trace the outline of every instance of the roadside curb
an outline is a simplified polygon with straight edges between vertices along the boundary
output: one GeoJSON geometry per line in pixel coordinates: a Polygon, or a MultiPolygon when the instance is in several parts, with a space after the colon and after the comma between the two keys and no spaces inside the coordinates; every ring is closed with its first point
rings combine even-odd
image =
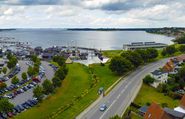
{"type": "Polygon", "coordinates": [[[97,106],[97,103],[104,97],[102,95],[97,98],[99,99],[97,99],[89,106],[74,119],[83,119],[85,118],[81,118],[90,110],[91,110],[91,108],[95,106],[96,104],[97,106]]]}

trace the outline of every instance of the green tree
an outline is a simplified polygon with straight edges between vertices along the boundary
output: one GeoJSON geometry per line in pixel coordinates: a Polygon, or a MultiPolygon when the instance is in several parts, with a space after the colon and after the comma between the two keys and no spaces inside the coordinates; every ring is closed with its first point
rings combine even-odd
{"type": "Polygon", "coordinates": [[[7,68],[5,67],[3,67],[2,71],[5,75],[7,72],[7,68]]]}
{"type": "Polygon", "coordinates": [[[19,78],[18,80],[17,76],[14,76],[11,81],[12,84],[16,84],[19,83],[19,78]]]}
{"type": "Polygon", "coordinates": [[[16,57],[17,56],[11,56],[8,62],[7,63],[7,67],[10,69],[16,66],[16,65],[18,61],[16,57]]]}
{"type": "Polygon", "coordinates": [[[171,55],[175,53],[176,51],[176,49],[174,45],[169,45],[171,46],[167,46],[167,47],[163,49],[162,54],[163,56],[167,55],[171,55]]]}
{"type": "Polygon", "coordinates": [[[36,71],[32,68],[34,67],[29,66],[28,69],[27,73],[29,77],[30,76],[34,76],[36,73],[36,71]]]}
{"type": "Polygon", "coordinates": [[[149,75],[145,76],[145,78],[143,80],[144,83],[149,85],[150,84],[151,84],[156,80],[153,78],[149,75]]]}
{"type": "Polygon", "coordinates": [[[139,50],[135,50],[135,52],[139,53],[142,58],[142,59],[145,63],[148,62],[149,59],[147,51],[143,49],[137,49],[139,50]]]}
{"type": "Polygon", "coordinates": [[[46,79],[43,83],[42,85],[43,87],[44,94],[48,94],[53,92],[54,90],[53,84],[52,84],[50,80],[46,79]]]}
{"type": "Polygon", "coordinates": [[[35,62],[33,63],[37,62],[38,59],[36,55],[32,55],[31,57],[31,61],[35,62]]]}
{"type": "Polygon", "coordinates": [[[121,55],[122,57],[127,59],[128,60],[136,67],[137,67],[143,63],[143,62],[142,58],[138,52],[134,51],[126,51],[128,52],[123,52],[121,55]]]}
{"type": "Polygon", "coordinates": [[[152,48],[150,48],[146,49],[146,50],[148,57],[148,59],[154,59],[158,57],[158,51],[156,49],[152,48]]]}
{"type": "Polygon", "coordinates": [[[62,83],[63,82],[59,79],[61,78],[55,77],[53,77],[52,82],[54,87],[60,87],[62,83]]]}
{"type": "Polygon", "coordinates": [[[181,52],[185,52],[185,45],[180,45],[179,48],[180,53],[181,52]]]}
{"type": "Polygon", "coordinates": [[[68,69],[65,67],[59,67],[59,69],[55,72],[55,76],[61,78],[59,79],[64,80],[68,72],[68,69]]]}
{"type": "Polygon", "coordinates": [[[54,56],[53,59],[53,61],[58,63],[59,66],[64,66],[65,64],[65,58],[61,56],[54,56]]]}
{"type": "Polygon", "coordinates": [[[184,64],[180,70],[179,70],[177,75],[178,77],[179,78],[185,81],[185,66],[184,64]]]}
{"type": "Polygon", "coordinates": [[[8,99],[3,98],[1,99],[0,100],[0,112],[4,112],[7,113],[12,111],[14,106],[13,104],[8,101],[8,99]]]}
{"type": "Polygon", "coordinates": [[[117,56],[113,57],[110,63],[109,67],[111,70],[111,71],[116,73],[120,75],[125,73],[131,70],[133,67],[132,63],[128,60],[120,56],[117,56]]]}
{"type": "Polygon", "coordinates": [[[36,97],[40,102],[42,100],[44,96],[43,92],[43,88],[42,87],[38,85],[37,87],[36,85],[36,89],[35,87],[33,91],[34,97],[36,97]]]}
{"type": "Polygon", "coordinates": [[[22,75],[22,79],[25,80],[27,79],[27,75],[26,72],[23,72],[22,75]]]}
{"type": "Polygon", "coordinates": [[[0,82],[0,90],[1,90],[7,87],[6,83],[2,82],[0,82]]]}
{"type": "Polygon", "coordinates": [[[185,44],[185,34],[182,35],[182,36],[175,39],[174,41],[178,43],[179,44],[185,44]]]}

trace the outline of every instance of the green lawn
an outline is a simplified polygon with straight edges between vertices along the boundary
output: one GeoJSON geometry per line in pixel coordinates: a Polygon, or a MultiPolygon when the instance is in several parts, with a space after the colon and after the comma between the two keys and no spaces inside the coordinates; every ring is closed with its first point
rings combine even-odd
{"type": "Polygon", "coordinates": [[[168,107],[173,108],[179,105],[179,100],[174,100],[171,98],[167,96],[164,96],[164,94],[157,92],[158,91],[154,88],[145,84],[143,84],[141,89],[136,98],[134,102],[137,104],[142,105],[140,106],[145,105],[149,102],[150,103],[155,102],[159,104],[166,103],[168,104],[168,107]]]}
{"type": "Polygon", "coordinates": [[[102,51],[103,55],[107,57],[112,58],[112,57],[120,55],[123,51],[124,50],[105,50],[107,51],[102,51]]]}
{"type": "Polygon", "coordinates": [[[142,117],[132,112],[131,115],[131,119],[144,119],[142,117]]]}
{"type": "Polygon", "coordinates": [[[62,87],[58,88],[55,94],[53,94],[46,99],[40,104],[36,107],[34,107],[24,112],[17,116],[15,117],[18,119],[44,119],[46,118],[53,113],[55,113],[63,106],[67,104],[70,104],[72,100],[76,97],[81,95],[84,90],[89,89],[88,92],[90,92],[86,95],[80,100],[75,102],[73,106],[64,111],[60,113],[60,111],[55,118],[56,119],[72,119],[76,116],[97,99],[98,95],[97,94],[98,89],[102,86],[106,88],[106,89],[120,77],[114,74],[109,70],[108,65],[102,66],[98,64],[94,65],[91,65],[92,68],[94,72],[97,76],[98,81],[97,85],[93,88],[90,89],[90,85],[92,81],[92,76],[89,72],[89,68],[83,65],[74,63],[74,64],[67,65],[69,69],[69,72],[67,77],[63,82],[62,87]]]}

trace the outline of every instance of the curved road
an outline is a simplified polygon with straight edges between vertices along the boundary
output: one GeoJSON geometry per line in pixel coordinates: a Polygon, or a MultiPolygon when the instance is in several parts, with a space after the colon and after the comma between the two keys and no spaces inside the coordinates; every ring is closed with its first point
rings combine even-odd
{"type": "Polygon", "coordinates": [[[146,75],[155,70],[163,66],[168,60],[169,59],[164,59],[153,63],[151,63],[143,67],[139,68],[135,71],[126,77],[125,76],[123,81],[122,79],[121,81],[108,95],[103,98],[100,98],[100,100],[94,103],[88,108],[81,113],[76,119],[108,119],[113,116],[117,115],[122,116],[123,113],[130,104],[133,101],[139,90],[142,82],[142,80],[146,75]],[[99,107],[104,103],[107,105],[107,109],[103,112],[99,111],[99,107]]]}

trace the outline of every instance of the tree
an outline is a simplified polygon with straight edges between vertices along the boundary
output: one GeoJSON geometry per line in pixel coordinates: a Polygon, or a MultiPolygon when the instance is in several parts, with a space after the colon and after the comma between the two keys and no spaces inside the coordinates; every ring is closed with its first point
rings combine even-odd
{"type": "Polygon", "coordinates": [[[55,76],[61,79],[62,80],[64,80],[68,72],[68,69],[65,67],[59,67],[59,69],[55,72],[55,76]]]}
{"type": "Polygon", "coordinates": [[[133,68],[133,67],[132,63],[128,60],[120,56],[117,56],[113,57],[110,63],[109,67],[111,70],[111,71],[116,73],[120,75],[129,71],[133,68]]]}
{"type": "Polygon", "coordinates": [[[139,53],[142,58],[143,61],[146,62],[147,62],[149,58],[148,59],[148,54],[146,50],[140,49],[134,51],[138,53],[139,53]]]}
{"type": "Polygon", "coordinates": [[[153,78],[149,75],[145,76],[145,78],[143,80],[144,83],[149,85],[150,84],[151,84],[156,80],[153,78]]]}
{"type": "Polygon", "coordinates": [[[27,74],[30,76],[34,76],[36,73],[34,69],[32,68],[34,67],[29,66],[28,69],[27,74]]]}
{"type": "Polygon", "coordinates": [[[25,80],[27,79],[27,75],[26,72],[23,72],[22,75],[22,79],[25,80]]]}
{"type": "Polygon", "coordinates": [[[0,112],[4,112],[7,113],[12,111],[14,106],[13,104],[8,101],[8,99],[3,98],[1,99],[0,100],[0,112]]]}
{"type": "Polygon", "coordinates": [[[1,90],[7,87],[6,83],[2,82],[0,82],[0,90],[1,90]]]}
{"type": "Polygon", "coordinates": [[[11,56],[7,64],[7,67],[10,69],[16,66],[16,65],[18,61],[16,57],[17,56],[11,56]]]}
{"type": "Polygon", "coordinates": [[[182,35],[182,36],[175,39],[174,42],[177,42],[179,44],[185,44],[185,34],[182,35]]]}
{"type": "Polygon", "coordinates": [[[7,68],[5,67],[3,67],[2,71],[5,75],[7,72],[7,68]]]}
{"type": "Polygon", "coordinates": [[[54,90],[53,84],[52,84],[50,80],[46,79],[43,83],[42,85],[43,87],[44,94],[48,94],[53,92],[54,90]]]}
{"type": "Polygon", "coordinates": [[[185,65],[183,66],[181,66],[183,67],[179,70],[177,75],[178,77],[179,78],[185,81],[185,65]]]}
{"type": "Polygon", "coordinates": [[[157,58],[158,54],[158,51],[156,49],[152,48],[148,48],[147,50],[146,48],[147,55],[148,53],[148,59],[152,59],[157,58]]]}
{"type": "Polygon", "coordinates": [[[176,51],[176,49],[174,45],[169,45],[171,46],[167,46],[167,47],[163,49],[162,54],[163,56],[167,55],[171,55],[175,53],[176,51]]]}
{"type": "Polygon", "coordinates": [[[59,77],[55,77],[57,76],[53,77],[52,82],[54,87],[60,87],[62,83],[62,82],[59,77]]]}
{"type": "Polygon", "coordinates": [[[179,50],[181,52],[185,52],[185,45],[180,45],[179,50]]]}
{"type": "Polygon", "coordinates": [[[16,84],[19,83],[19,78],[18,80],[17,76],[14,76],[11,81],[12,84],[16,84]]]}
{"type": "Polygon", "coordinates": [[[53,61],[58,63],[59,66],[64,66],[65,64],[65,58],[61,56],[54,56],[53,59],[53,61]]]}
{"type": "Polygon", "coordinates": [[[143,63],[143,62],[142,58],[138,52],[134,51],[126,51],[128,52],[123,52],[121,55],[122,57],[127,59],[128,60],[136,67],[137,67],[143,63]]]}
{"type": "Polygon", "coordinates": [[[33,93],[34,97],[36,97],[40,102],[42,100],[44,96],[43,92],[43,88],[42,87],[38,85],[38,87],[37,85],[35,89],[34,87],[33,93]]]}

